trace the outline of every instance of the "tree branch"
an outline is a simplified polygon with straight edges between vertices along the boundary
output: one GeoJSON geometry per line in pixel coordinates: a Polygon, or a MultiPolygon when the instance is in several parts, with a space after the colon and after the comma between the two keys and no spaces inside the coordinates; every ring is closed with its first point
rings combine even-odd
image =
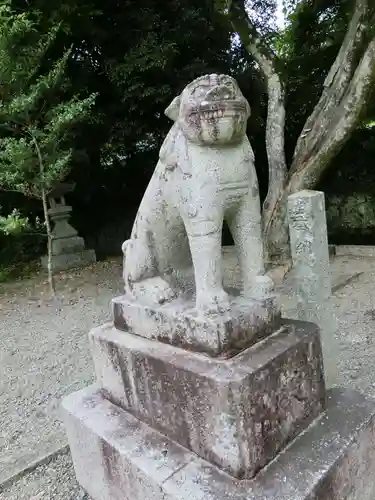
{"type": "Polygon", "coordinates": [[[264,203],[263,220],[264,229],[268,226],[270,218],[270,208],[274,205],[282,192],[287,178],[287,168],[285,156],[285,89],[280,75],[276,68],[278,61],[276,56],[272,51],[260,38],[255,27],[245,11],[244,0],[234,0],[230,3],[228,14],[234,30],[238,33],[245,48],[258,64],[267,82],[268,98],[268,109],[266,133],[266,145],[269,169],[269,183],[267,196],[264,203]]]}
{"type": "Polygon", "coordinates": [[[320,150],[320,145],[325,139],[326,134],[331,128],[331,122],[335,120],[337,106],[339,106],[346,93],[356,67],[358,59],[358,52],[363,50],[363,46],[369,23],[366,17],[369,13],[368,0],[356,0],[355,10],[340,50],[325,80],[321,97],[313,112],[307,120],[303,129],[298,139],[290,172],[290,175],[301,169],[306,162],[312,155],[314,150],[320,150]]]}
{"type": "Polygon", "coordinates": [[[293,171],[288,184],[290,192],[294,192],[303,189],[307,189],[313,187],[319,179],[326,166],[337,153],[348,139],[357,125],[366,106],[368,97],[375,80],[375,36],[370,42],[361,59],[348,86],[340,104],[336,109],[334,115],[332,116],[329,128],[324,135],[324,140],[319,142],[319,147],[311,151],[309,157],[293,171]]]}
{"type": "Polygon", "coordinates": [[[29,131],[31,137],[34,144],[38,159],[41,178],[41,195],[44,215],[47,233],[48,243],[48,256],[47,254],[48,261],[47,265],[48,271],[48,280],[51,293],[56,298],[56,290],[52,267],[52,232],[50,219],[48,211],[47,198],[46,190],[44,184],[44,179],[43,179],[45,170],[44,167],[44,163],[40,148],[37,140],[33,133],[29,131]]]}

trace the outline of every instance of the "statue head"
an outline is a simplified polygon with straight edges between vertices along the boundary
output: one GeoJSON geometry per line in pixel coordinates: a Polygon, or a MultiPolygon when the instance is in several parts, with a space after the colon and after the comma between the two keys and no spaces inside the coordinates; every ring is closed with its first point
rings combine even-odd
{"type": "Polygon", "coordinates": [[[232,77],[225,75],[212,74],[200,77],[188,84],[180,95],[175,98],[165,112],[168,117],[178,123],[187,139],[195,143],[211,145],[220,145],[238,142],[242,139],[246,132],[247,121],[250,114],[250,107],[240,90],[238,84],[232,77]]]}

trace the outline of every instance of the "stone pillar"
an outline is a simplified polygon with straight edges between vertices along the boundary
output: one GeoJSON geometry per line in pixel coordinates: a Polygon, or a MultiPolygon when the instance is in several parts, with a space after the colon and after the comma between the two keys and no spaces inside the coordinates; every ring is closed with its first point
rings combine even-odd
{"type": "Polygon", "coordinates": [[[326,382],[329,387],[337,382],[337,357],[338,349],[334,337],[336,323],[332,308],[331,293],[331,279],[324,194],[323,192],[305,190],[289,196],[288,202],[288,211],[293,267],[292,271],[293,281],[292,300],[294,304],[293,319],[303,320],[313,322],[320,326],[322,335],[323,354],[326,378],[326,382]]]}
{"type": "MultiPolygon", "coordinates": [[[[72,207],[66,205],[64,197],[61,197],[59,203],[53,198],[49,198],[50,208],[48,211],[53,228],[52,233],[52,267],[53,271],[59,271],[69,269],[75,267],[82,267],[90,264],[96,261],[95,251],[86,249],[84,239],[78,235],[77,231],[68,223],[72,212],[72,207]]],[[[41,263],[43,268],[47,269],[48,265],[48,256],[42,256],[41,263]]]]}

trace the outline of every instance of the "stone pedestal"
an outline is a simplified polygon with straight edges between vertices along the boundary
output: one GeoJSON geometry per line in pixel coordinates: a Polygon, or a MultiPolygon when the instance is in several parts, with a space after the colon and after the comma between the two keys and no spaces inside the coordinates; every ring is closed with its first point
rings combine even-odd
{"type": "Polygon", "coordinates": [[[280,450],[319,415],[326,405],[320,342],[318,329],[313,325],[286,322],[273,335],[227,360],[213,359],[198,353],[189,353],[173,346],[159,343],[117,330],[110,325],[93,330],[90,337],[97,381],[107,399],[162,433],[237,478],[250,478],[275,457],[280,450]]]}
{"type": "Polygon", "coordinates": [[[79,482],[93,500],[373,500],[375,496],[375,402],[356,392],[341,390],[328,391],[326,410],[280,454],[252,480],[238,480],[147,425],[130,413],[111,403],[97,386],[93,386],[66,397],[64,404],[65,421],[76,473],[79,482]]]}
{"type": "Polygon", "coordinates": [[[243,299],[239,296],[231,296],[230,311],[225,313],[206,316],[199,314],[195,307],[195,296],[177,299],[165,304],[152,306],[144,305],[125,295],[112,300],[114,324],[118,329],[147,338],[175,345],[186,349],[208,353],[213,356],[223,355],[240,350],[253,344],[275,331],[280,323],[281,314],[276,296],[271,296],[264,299],[256,300],[243,299]]]}
{"type": "MultiPolygon", "coordinates": [[[[64,399],[63,408],[77,479],[94,500],[178,500],[215,500],[223,498],[237,500],[373,500],[375,496],[375,402],[355,392],[345,391],[325,392],[319,329],[314,324],[284,319],[276,325],[272,334],[233,355],[212,357],[203,352],[192,352],[172,344],[173,338],[163,343],[152,339],[140,325],[141,335],[119,329],[112,323],[93,330],[90,335],[97,384],[64,399]]],[[[113,303],[124,303],[124,298],[118,298],[113,303]]]]}
{"type": "MultiPolygon", "coordinates": [[[[85,248],[84,238],[78,236],[77,232],[69,223],[69,219],[72,211],[71,207],[63,203],[52,203],[48,212],[53,225],[52,236],[52,270],[55,272],[75,267],[83,267],[96,261],[95,251],[86,249],[85,248]]],[[[41,259],[42,268],[48,269],[48,257],[44,255],[41,259]]]]}

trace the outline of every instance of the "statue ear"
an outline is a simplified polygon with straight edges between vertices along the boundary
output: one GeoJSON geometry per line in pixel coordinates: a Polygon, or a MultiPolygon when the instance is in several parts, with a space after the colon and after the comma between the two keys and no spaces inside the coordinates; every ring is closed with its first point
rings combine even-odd
{"type": "Polygon", "coordinates": [[[177,121],[179,114],[179,110],[181,101],[181,97],[177,95],[170,104],[165,111],[165,115],[173,121],[177,121]]]}

